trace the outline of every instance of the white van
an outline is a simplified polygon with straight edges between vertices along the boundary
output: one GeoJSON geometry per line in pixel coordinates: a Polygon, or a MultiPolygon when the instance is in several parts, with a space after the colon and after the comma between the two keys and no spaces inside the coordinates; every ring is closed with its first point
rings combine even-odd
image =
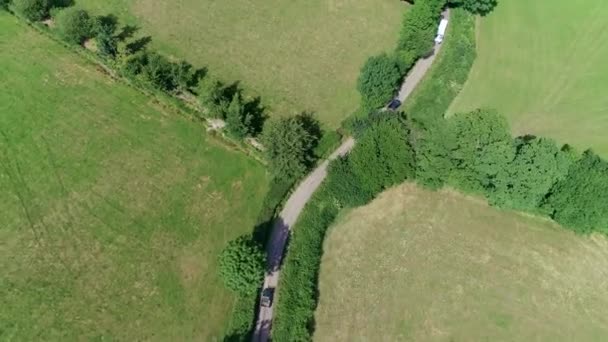
{"type": "Polygon", "coordinates": [[[436,39],[435,37],[435,41],[437,44],[441,44],[443,40],[447,28],[448,22],[448,20],[446,19],[441,19],[438,29],[436,39]]]}

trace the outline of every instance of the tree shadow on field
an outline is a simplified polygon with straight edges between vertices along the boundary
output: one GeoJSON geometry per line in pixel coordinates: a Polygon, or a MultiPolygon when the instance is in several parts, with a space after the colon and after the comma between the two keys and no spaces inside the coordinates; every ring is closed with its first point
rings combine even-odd
{"type": "Polygon", "coordinates": [[[198,85],[200,81],[208,75],[208,68],[206,67],[203,67],[196,69],[193,74],[192,80],[192,84],[189,84],[190,87],[196,87],[196,85],[198,85]]]}
{"type": "Polygon", "coordinates": [[[261,97],[257,96],[244,104],[245,112],[249,113],[252,117],[251,126],[252,132],[251,132],[253,136],[257,136],[262,132],[265,121],[268,119],[268,115],[264,113],[266,108],[262,105],[261,101],[261,97]]]}
{"type": "Polygon", "coordinates": [[[52,3],[52,7],[57,8],[65,8],[73,6],[75,4],[74,0],[55,0],[50,3],[52,3]]]}
{"type": "Polygon", "coordinates": [[[222,90],[222,97],[228,100],[229,102],[233,97],[234,95],[238,93],[242,93],[242,91],[239,87],[240,81],[235,81],[233,83],[223,87],[222,90]]]}
{"type": "Polygon", "coordinates": [[[115,38],[123,42],[130,38],[131,38],[138,32],[140,28],[136,26],[132,25],[126,25],[121,28],[121,32],[116,35],[115,38]]]}
{"type": "MultiPolygon", "coordinates": [[[[94,18],[96,20],[95,21],[93,25],[94,29],[96,29],[97,24],[99,28],[104,28],[108,29],[109,32],[115,33],[118,27],[118,19],[115,15],[111,14],[107,14],[109,15],[100,15],[94,18]]],[[[116,35],[115,38],[117,38],[118,39],[116,35]]]]}
{"type": "Polygon", "coordinates": [[[144,36],[144,37],[137,39],[134,41],[126,45],[126,48],[129,54],[134,54],[138,52],[143,50],[152,40],[151,36],[144,36]]]}

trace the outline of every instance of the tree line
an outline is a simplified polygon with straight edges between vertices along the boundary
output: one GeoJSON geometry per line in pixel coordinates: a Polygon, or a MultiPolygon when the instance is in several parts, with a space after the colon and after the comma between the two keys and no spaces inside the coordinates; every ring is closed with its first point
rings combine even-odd
{"type": "Polygon", "coordinates": [[[224,120],[229,135],[237,139],[256,136],[261,132],[266,118],[259,98],[246,99],[237,83],[230,85],[224,84],[209,74],[206,69],[197,69],[185,60],[173,60],[147,47],[152,38],[146,37],[131,39],[138,28],[126,25],[119,30],[118,19],[112,15],[93,16],[83,9],[73,7],[72,0],[0,0],[0,7],[9,9],[28,20],[35,22],[51,19],[51,31],[69,44],[80,47],[87,42],[87,48],[94,51],[106,64],[112,67],[122,76],[142,87],[161,91],[173,96],[187,95],[187,97],[196,97],[206,116],[224,120]]]}

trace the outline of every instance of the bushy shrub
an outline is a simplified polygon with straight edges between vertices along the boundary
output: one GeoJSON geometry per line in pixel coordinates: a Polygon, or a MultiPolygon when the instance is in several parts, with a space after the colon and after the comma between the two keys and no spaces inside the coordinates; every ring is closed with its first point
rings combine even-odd
{"type": "Polygon", "coordinates": [[[44,19],[48,17],[51,6],[51,0],[12,0],[14,7],[15,11],[23,16],[29,20],[34,21],[39,21],[44,19]]]}
{"type": "Polygon", "coordinates": [[[126,76],[137,79],[144,82],[157,89],[169,92],[174,92],[187,89],[190,84],[194,81],[194,73],[190,64],[183,61],[177,63],[171,61],[164,56],[156,52],[140,51],[127,57],[123,62],[122,69],[126,76]]]}
{"type": "Polygon", "coordinates": [[[59,11],[55,19],[56,28],[60,36],[66,41],[73,44],[81,44],[88,38],[92,37],[92,21],[88,13],[84,10],[72,7],[59,11]]]}
{"type": "Polygon", "coordinates": [[[117,24],[117,19],[113,16],[98,16],[92,19],[91,30],[96,40],[97,48],[98,53],[103,57],[107,57],[114,58],[118,51],[118,40],[115,35],[117,24]]]}
{"type": "Polygon", "coordinates": [[[226,110],[229,102],[225,99],[223,87],[221,82],[212,76],[206,76],[199,82],[198,91],[200,104],[208,111],[209,116],[216,118],[224,119],[226,110]]]}
{"type": "Polygon", "coordinates": [[[239,92],[234,94],[232,99],[226,110],[226,119],[227,127],[230,133],[235,137],[241,139],[248,135],[250,131],[252,119],[252,115],[246,111],[239,92]]]}
{"type": "Polygon", "coordinates": [[[263,278],[265,266],[265,254],[260,245],[254,242],[250,236],[242,236],[234,240],[230,241],[221,253],[219,257],[219,268],[220,274],[227,288],[241,295],[252,295],[260,286],[263,278]]]}
{"type": "Polygon", "coordinates": [[[9,8],[8,7],[9,2],[10,4],[10,0],[0,0],[0,10],[5,9],[9,8]]]}
{"type": "Polygon", "coordinates": [[[386,54],[382,54],[377,56],[371,57],[367,60],[360,73],[357,84],[357,88],[361,95],[363,106],[368,109],[376,109],[384,106],[393,96],[401,76],[400,70],[394,58],[386,54]]]}
{"type": "Polygon", "coordinates": [[[280,280],[279,291],[277,298],[281,298],[276,305],[276,313],[272,330],[272,341],[306,341],[311,340],[311,326],[313,321],[316,304],[317,281],[324,237],[327,229],[334,220],[340,210],[335,205],[335,201],[322,185],[312,198],[307,204],[292,232],[289,248],[289,252],[285,260],[280,280]]]}
{"type": "Polygon", "coordinates": [[[497,0],[449,0],[450,4],[456,6],[460,6],[470,12],[474,14],[486,15],[490,13],[497,6],[498,2],[497,0]]]}

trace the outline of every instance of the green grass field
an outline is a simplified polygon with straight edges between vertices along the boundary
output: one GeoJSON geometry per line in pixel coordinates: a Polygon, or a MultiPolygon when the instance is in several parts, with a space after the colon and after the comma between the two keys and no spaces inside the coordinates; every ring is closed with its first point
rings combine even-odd
{"type": "Polygon", "coordinates": [[[221,339],[235,298],[223,288],[217,273],[217,254],[228,240],[252,230],[268,185],[264,167],[240,154],[229,151],[214,139],[207,136],[201,126],[161,107],[133,89],[111,79],[70,51],[0,11],[0,172],[0,341],[19,341],[184,341],[221,339]]]}
{"type": "Polygon", "coordinates": [[[238,81],[253,95],[260,95],[272,115],[288,115],[308,111],[316,113],[323,122],[334,128],[357,108],[359,101],[356,85],[357,74],[367,57],[393,48],[396,44],[401,16],[405,9],[404,3],[392,0],[336,0],[292,1],[270,0],[258,2],[244,0],[234,1],[194,0],[76,0],[77,4],[97,13],[115,13],[128,22],[138,25],[142,28],[138,35],[152,35],[152,44],[167,54],[186,59],[197,66],[207,66],[211,72],[228,82],[238,81]]]}
{"type": "Polygon", "coordinates": [[[602,341],[608,339],[608,240],[602,236],[578,236],[547,221],[491,208],[483,202],[449,191],[429,192],[410,184],[405,184],[384,193],[369,205],[346,213],[331,230],[325,242],[320,275],[320,300],[315,319],[315,341],[381,340],[386,341],[602,341]]]}
{"type": "Polygon", "coordinates": [[[549,136],[563,143],[570,143],[580,149],[592,148],[604,156],[608,156],[608,140],[605,133],[608,128],[608,97],[605,90],[608,84],[608,2],[603,0],[575,1],[560,0],[551,2],[522,0],[500,1],[495,11],[478,22],[478,56],[465,87],[450,109],[451,113],[479,107],[490,107],[498,109],[510,119],[515,133],[549,136]]]}

